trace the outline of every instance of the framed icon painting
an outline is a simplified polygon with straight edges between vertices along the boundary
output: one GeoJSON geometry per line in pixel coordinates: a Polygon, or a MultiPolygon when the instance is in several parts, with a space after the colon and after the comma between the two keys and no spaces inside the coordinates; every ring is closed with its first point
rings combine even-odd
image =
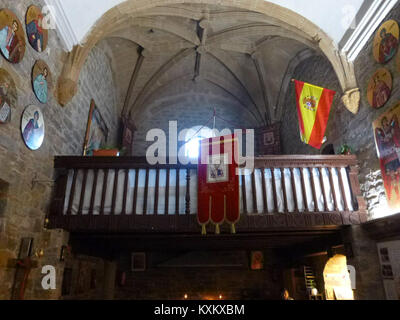
{"type": "Polygon", "coordinates": [[[19,63],[23,59],[25,52],[25,36],[22,24],[17,17],[13,12],[7,9],[0,9],[0,50],[5,59],[12,63],[19,63]]]}
{"type": "Polygon", "coordinates": [[[25,24],[26,22],[26,30],[29,44],[38,52],[42,52],[46,49],[48,42],[48,31],[45,27],[43,22],[44,16],[40,8],[36,6],[32,5],[27,9],[25,24]]]}
{"type": "Polygon", "coordinates": [[[52,77],[49,68],[45,62],[41,60],[37,60],[35,64],[32,71],[32,84],[33,90],[37,98],[41,103],[45,104],[48,100],[48,96],[52,86],[52,77]]]}
{"type": "Polygon", "coordinates": [[[14,80],[9,73],[5,70],[0,68],[0,123],[7,123],[11,120],[11,116],[12,110],[15,106],[17,102],[17,92],[14,80]]]}
{"type": "Polygon", "coordinates": [[[391,209],[400,209],[400,128],[399,124],[400,116],[400,103],[395,106],[383,114],[373,122],[373,127],[378,158],[379,158],[381,171],[388,204],[391,209]]]}
{"type": "Polygon", "coordinates": [[[367,92],[367,97],[368,101],[373,108],[380,108],[386,104],[389,99],[391,95],[393,81],[392,76],[389,70],[385,68],[382,68],[377,70],[371,78],[368,85],[367,92]]]}
{"type": "Polygon", "coordinates": [[[263,270],[264,268],[264,255],[262,251],[252,251],[250,256],[251,258],[251,270],[263,270]]]}
{"type": "Polygon", "coordinates": [[[44,140],[45,128],[44,118],[42,112],[40,108],[34,105],[30,105],[26,107],[22,115],[21,124],[21,131],[23,139],[27,147],[32,150],[36,150],[40,148],[44,140]]]}
{"type": "Polygon", "coordinates": [[[108,128],[99,110],[96,105],[94,100],[92,98],[90,107],[88,120],[85,137],[83,156],[92,156],[94,150],[100,149],[107,142],[108,136],[108,128]]]}
{"type": "Polygon", "coordinates": [[[388,20],[382,24],[376,33],[374,40],[373,47],[373,54],[376,61],[382,64],[385,64],[391,60],[395,55],[397,51],[399,42],[399,27],[398,23],[394,20],[388,20]]]}

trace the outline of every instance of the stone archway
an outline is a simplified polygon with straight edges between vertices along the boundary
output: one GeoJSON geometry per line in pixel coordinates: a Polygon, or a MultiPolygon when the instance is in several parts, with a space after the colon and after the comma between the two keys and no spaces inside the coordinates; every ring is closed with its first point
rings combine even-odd
{"type": "MultiPolygon", "coordinates": [[[[356,112],[358,108],[357,94],[358,90],[353,65],[345,56],[340,53],[331,38],[317,26],[300,15],[290,10],[266,1],[242,0],[218,0],[218,5],[234,8],[240,10],[235,15],[244,15],[256,23],[264,22],[265,26],[261,30],[269,25],[272,33],[299,41],[323,53],[332,65],[345,95],[343,100],[347,106],[353,104],[352,112],[356,112]]],[[[161,0],[149,2],[145,0],[136,1],[127,1],[111,9],[99,19],[95,26],[87,36],[84,46],[76,46],[67,56],[58,82],[56,95],[59,103],[64,106],[73,98],[77,91],[77,85],[81,69],[90,51],[98,42],[111,36],[131,23],[137,24],[144,23],[147,27],[150,19],[142,17],[151,17],[153,10],[167,16],[173,15],[193,19],[205,20],[220,19],[220,16],[214,17],[206,12],[200,17],[179,8],[174,9],[173,5],[192,4],[206,4],[215,5],[215,0],[161,0]]],[[[168,25],[167,28],[176,35],[192,42],[194,46],[200,46],[197,38],[192,38],[186,32],[173,25],[168,25]]],[[[216,45],[225,38],[221,37],[215,37],[211,44],[216,45]]],[[[246,32],[246,30],[232,30],[229,34],[235,34],[235,32],[246,32]]],[[[163,28],[162,22],[157,22],[159,28],[163,28]]]]}

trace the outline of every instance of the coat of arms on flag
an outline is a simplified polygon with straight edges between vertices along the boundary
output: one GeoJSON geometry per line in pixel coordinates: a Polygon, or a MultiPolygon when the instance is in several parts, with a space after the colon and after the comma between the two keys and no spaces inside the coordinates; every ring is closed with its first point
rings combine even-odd
{"type": "Polygon", "coordinates": [[[239,177],[237,173],[238,166],[236,162],[238,151],[238,137],[233,135],[226,136],[202,140],[200,146],[200,159],[198,167],[198,221],[202,228],[202,234],[206,234],[206,227],[210,222],[216,225],[216,234],[220,233],[220,226],[225,222],[231,225],[231,232],[235,234],[235,225],[239,220],[240,216],[239,195],[239,177]]]}
{"type": "Polygon", "coordinates": [[[310,84],[295,80],[297,112],[298,112],[301,140],[305,143],[317,149],[320,149],[322,145],[334,96],[335,96],[336,92],[331,90],[315,86],[310,84]]]}

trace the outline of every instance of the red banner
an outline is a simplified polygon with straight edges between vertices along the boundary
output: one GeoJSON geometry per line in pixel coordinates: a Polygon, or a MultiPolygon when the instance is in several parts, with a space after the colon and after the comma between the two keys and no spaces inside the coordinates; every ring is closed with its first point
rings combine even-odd
{"type": "Polygon", "coordinates": [[[200,153],[200,162],[198,166],[198,221],[202,228],[202,233],[206,234],[206,226],[211,222],[216,225],[216,233],[220,233],[220,226],[225,222],[231,225],[231,231],[235,234],[235,225],[239,220],[240,216],[239,197],[239,177],[236,171],[238,167],[236,162],[238,151],[238,138],[234,135],[226,136],[201,140],[200,153]]]}

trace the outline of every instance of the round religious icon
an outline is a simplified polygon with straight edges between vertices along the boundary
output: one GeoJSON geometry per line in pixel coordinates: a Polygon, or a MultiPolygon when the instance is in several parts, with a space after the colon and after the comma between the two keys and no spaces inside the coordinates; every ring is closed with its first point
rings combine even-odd
{"type": "Polygon", "coordinates": [[[385,68],[380,68],[382,69],[377,70],[370,80],[368,86],[367,93],[367,97],[370,104],[373,108],[379,108],[385,105],[385,104],[389,99],[391,94],[392,86],[392,77],[390,71],[385,68]]]}
{"type": "Polygon", "coordinates": [[[21,128],[22,136],[27,147],[32,150],[36,150],[39,149],[43,142],[44,138],[45,131],[45,127],[43,115],[39,107],[33,105],[29,105],[24,111],[22,115],[21,124],[21,128]]]}
{"type": "Polygon", "coordinates": [[[14,81],[9,73],[5,70],[0,68],[0,123],[8,123],[11,119],[11,114],[12,108],[16,106],[17,100],[17,92],[16,87],[14,81]]]}
{"type": "Polygon", "coordinates": [[[379,63],[384,64],[388,62],[393,58],[396,53],[398,47],[399,41],[399,27],[397,22],[393,20],[389,20],[382,24],[378,30],[375,36],[373,47],[373,53],[375,58],[379,63]]]}
{"type": "Polygon", "coordinates": [[[38,52],[42,52],[46,49],[48,41],[48,30],[44,28],[43,20],[44,16],[42,13],[41,9],[36,6],[32,5],[28,8],[26,15],[26,28],[28,40],[31,46],[38,52]]]}
{"type": "Polygon", "coordinates": [[[14,63],[19,63],[23,59],[25,51],[25,37],[23,27],[21,23],[15,14],[11,11],[7,9],[0,9],[0,50],[2,54],[9,62],[14,63]]]}
{"type": "Polygon", "coordinates": [[[32,84],[34,92],[36,96],[41,103],[47,103],[48,99],[48,95],[52,85],[52,81],[51,74],[47,65],[44,61],[38,60],[35,64],[32,71],[32,84]]]}

